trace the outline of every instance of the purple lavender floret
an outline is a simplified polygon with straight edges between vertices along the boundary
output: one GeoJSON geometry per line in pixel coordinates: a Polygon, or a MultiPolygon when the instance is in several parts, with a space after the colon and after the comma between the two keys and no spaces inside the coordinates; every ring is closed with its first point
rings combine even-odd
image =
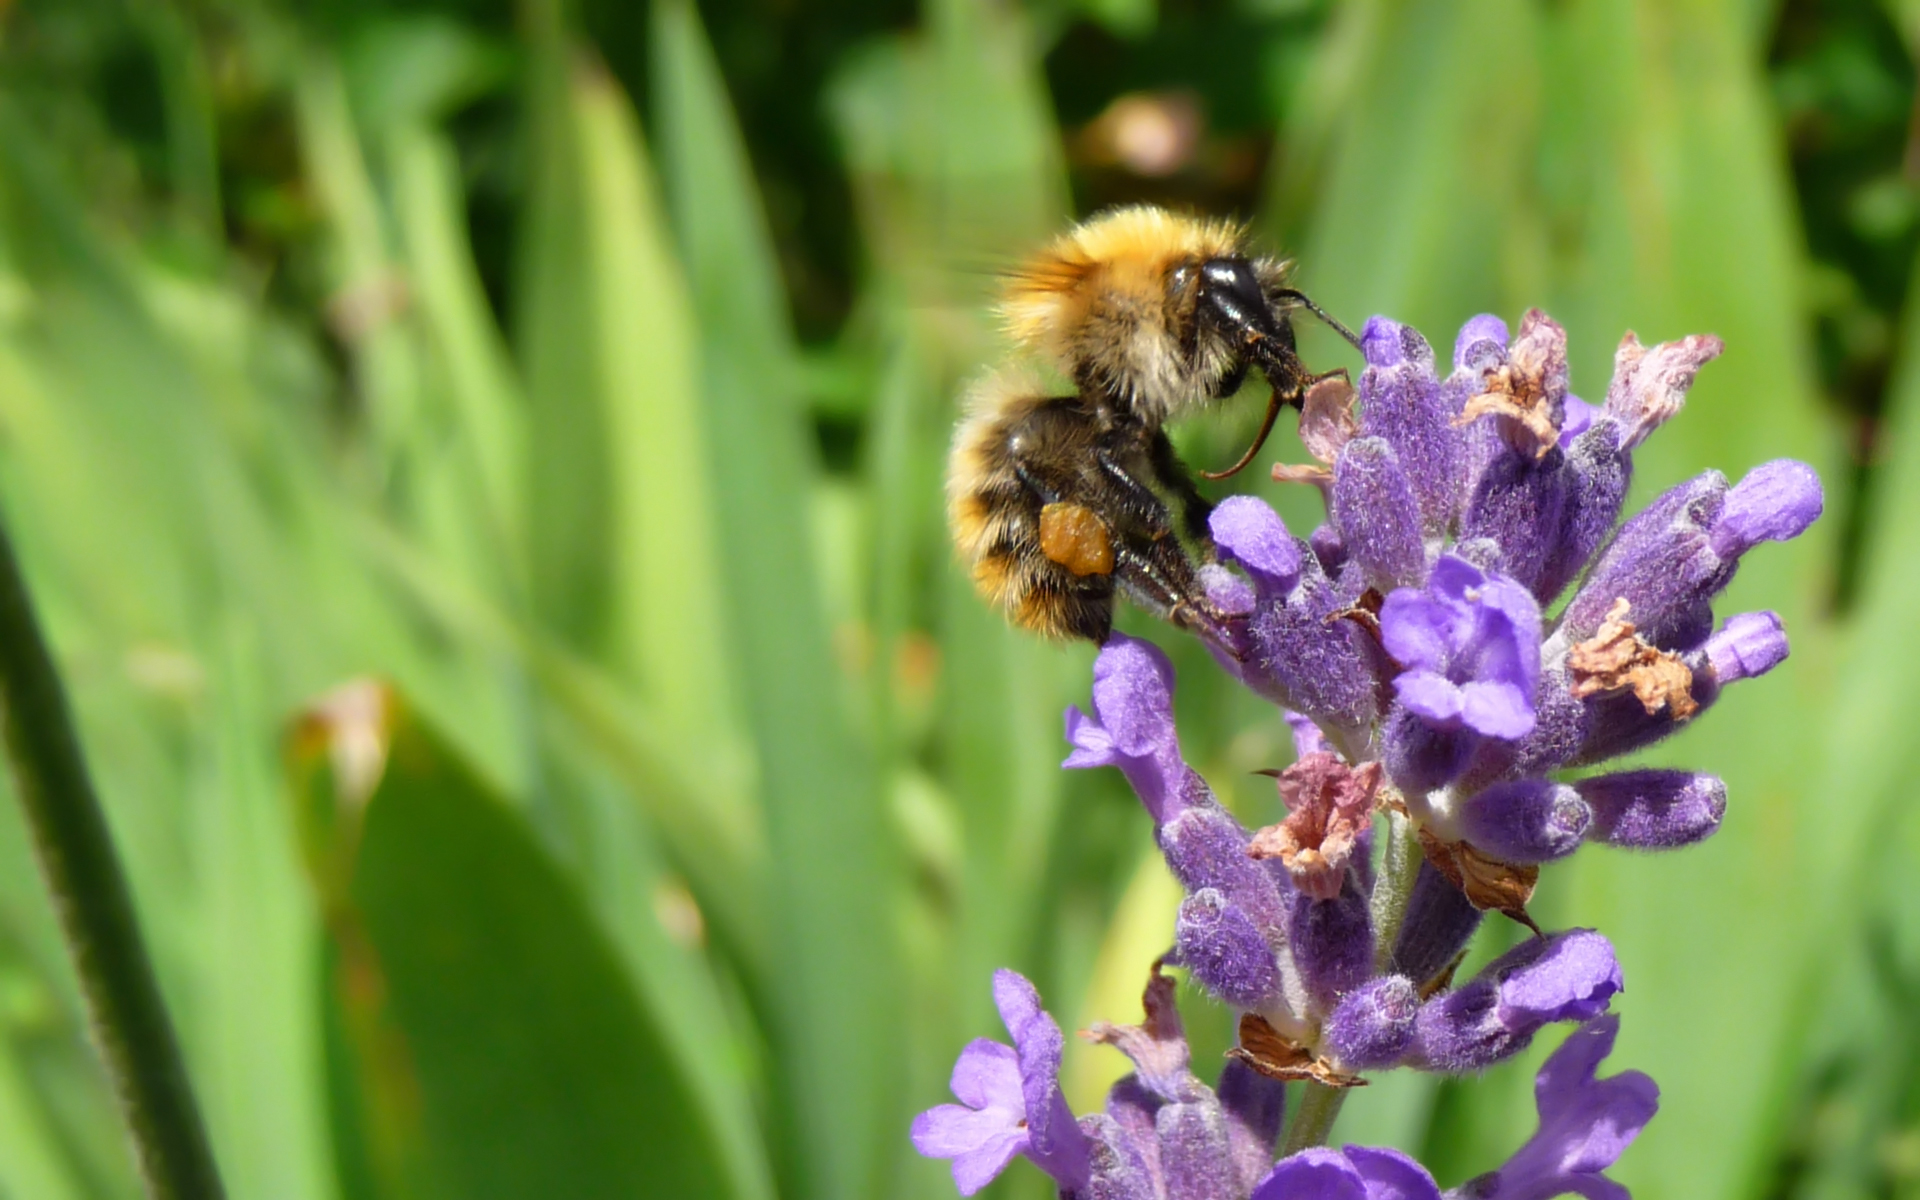
{"type": "Polygon", "coordinates": [[[1538,1200],[1569,1194],[1591,1197],[1624,1198],[1627,1190],[1602,1174],[1617,1161],[1658,1109],[1659,1089],[1647,1075],[1633,1070],[1603,1079],[1597,1078],[1598,1065],[1611,1052],[1618,1030],[1617,1016],[1597,1018],[1570,1035],[1537,1073],[1535,1089],[1539,1126],[1533,1137],[1500,1169],[1468,1181],[1449,1195],[1456,1200],[1538,1200]]]}
{"type": "Polygon", "coordinates": [[[1391,681],[1400,703],[1429,727],[1443,731],[1466,729],[1485,736],[1510,740],[1525,736],[1534,727],[1534,697],[1539,675],[1540,613],[1531,595],[1510,580],[1481,571],[1462,558],[1446,554],[1435,565],[1424,589],[1402,588],[1387,596],[1380,614],[1381,639],[1387,651],[1405,668],[1391,681]]]}
{"type": "Polygon", "coordinates": [[[1410,1060],[1427,1069],[1456,1073],[1481,1069],[1523,1050],[1544,1025],[1562,1021],[1584,1021],[1602,1013],[1622,986],[1622,975],[1609,942],[1591,930],[1574,930],[1549,938],[1528,940],[1487,966],[1468,984],[1423,1006],[1417,1020],[1410,1060]]]}
{"type": "Polygon", "coordinates": [[[1016,1155],[1025,1155],[1067,1189],[1083,1187],[1089,1180],[1089,1145],[1067,1106],[1058,1081],[1063,1044],[1059,1026],[1043,1009],[1033,985],[1013,971],[1001,970],[994,975],[994,997],[1014,1047],[982,1038],[967,1045],[956,1062],[950,1085],[960,1104],[941,1105],[916,1117],[910,1136],[922,1155],[951,1159],[955,1185],[963,1196],[970,1196],[991,1182],[1016,1155]]]}
{"type": "Polygon", "coordinates": [[[1211,799],[1203,781],[1183,761],[1172,715],[1173,668],[1163,651],[1151,643],[1115,634],[1096,660],[1092,693],[1097,720],[1073,706],[1066,713],[1066,738],[1076,748],[1063,765],[1069,768],[1116,766],[1124,773],[1157,825],[1162,825],[1189,806],[1211,799]]]}

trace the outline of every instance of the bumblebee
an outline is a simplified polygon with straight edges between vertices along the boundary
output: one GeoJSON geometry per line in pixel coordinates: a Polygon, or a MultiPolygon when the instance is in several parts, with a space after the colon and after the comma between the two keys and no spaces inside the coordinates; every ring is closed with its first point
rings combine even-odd
{"type": "Polygon", "coordinates": [[[1206,478],[1225,478],[1245,466],[1259,450],[1282,407],[1294,406],[1317,379],[1298,359],[1289,313],[1311,311],[1357,345],[1357,338],[1288,284],[1289,262],[1249,255],[1244,229],[1137,206],[1109,213],[1073,229],[1010,277],[1000,311],[1013,342],[1073,380],[1074,395],[1053,395],[1020,369],[1002,369],[978,386],[956,435],[948,475],[949,515],[955,541],[981,591],[1016,623],[1046,635],[1104,642],[1110,634],[1116,593],[1232,652],[1231,622],[1206,599],[1188,543],[1210,555],[1207,521],[1211,508],[1167,439],[1165,423],[1238,392],[1252,366],[1261,369],[1272,393],[1259,437],[1235,465],[1206,478]]]}

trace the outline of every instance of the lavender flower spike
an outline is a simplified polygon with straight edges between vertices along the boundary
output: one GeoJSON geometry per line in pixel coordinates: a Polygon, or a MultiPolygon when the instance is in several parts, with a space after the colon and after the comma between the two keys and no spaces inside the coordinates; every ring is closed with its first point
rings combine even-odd
{"type": "Polygon", "coordinates": [[[951,1079],[952,1092],[963,1103],[938,1106],[917,1116],[910,1131],[913,1143],[922,1155],[951,1159],[955,1185],[963,1196],[972,1196],[994,1179],[1016,1155],[1025,1154],[1065,1188],[1083,1187],[1089,1180],[1089,1144],[1066,1105],[1057,1080],[1064,1042],[1058,1026],[1042,1008],[1033,984],[1015,972],[1001,969],[994,976],[994,997],[1015,1047],[979,1038],[962,1050],[951,1079]]]}

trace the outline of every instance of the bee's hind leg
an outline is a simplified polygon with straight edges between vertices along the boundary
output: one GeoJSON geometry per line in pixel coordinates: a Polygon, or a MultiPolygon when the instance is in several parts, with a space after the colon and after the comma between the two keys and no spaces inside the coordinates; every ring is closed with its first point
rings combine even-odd
{"type": "Polygon", "coordinates": [[[1149,546],[1115,545],[1115,578],[1135,602],[1159,618],[1196,635],[1236,660],[1244,656],[1243,638],[1238,631],[1239,621],[1215,606],[1201,588],[1183,549],[1168,540],[1152,542],[1149,546]]]}

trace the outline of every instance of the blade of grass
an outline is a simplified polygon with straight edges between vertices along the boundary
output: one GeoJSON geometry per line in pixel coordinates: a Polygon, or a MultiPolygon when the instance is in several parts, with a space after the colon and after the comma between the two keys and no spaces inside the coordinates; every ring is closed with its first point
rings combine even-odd
{"type": "Polygon", "coordinates": [[[122,1114],[150,1194],[170,1200],[215,1200],[224,1193],[172,1025],[162,1001],[107,826],[87,772],[62,685],[40,633],[10,539],[0,527],[0,692],[6,702],[0,727],[15,776],[16,792],[33,828],[36,851],[78,971],[101,1054],[115,1083],[122,1114]]]}
{"type": "Polygon", "coordinates": [[[701,425],[696,332],[685,282],[671,252],[671,234],[655,191],[642,132],[618,83],[595,62],[571,56],[557,28],[537,38],[534,109],[540,155],[521,263],[525,281],[519,341],[531,407],[530,517],[536,610],[574,646],[621,664],[678,735],[716,755],[737,752],[738,724],[727,657],[730,632],[722,614],[722,557],[739,551],[716,536],[710,446],[701,425]]]}
{"type": "Polygon", "coordinates": [[[453,436],[467,451],[477,480],[469,493],[479,511],[468,519],[492,532],[486,548],[501,560],[498,573],[519,592],[524,589],[524,486],[521,453],[526,440],[524,399],[505,342],[493,320],[469,248],[457,158],[444,136],[413,126],[392,133],[385,149],[393,180],[394,208],[426,339],[435,353],[454,418],[453,436]]]}
{"type": "Polygon", "coordinates": [[[653,70],[665,178],[702,333],[701,371],[718,523],[725,547],[729,627],[760,764],[759,777],[773,867],[770,895],[776,933],[770,1032],[779,1047],[788,1172],[796,1195],[855,1197],[883,1195],[897,1131],[890,1120],[899,1086],[898,972],[889,912],[899,882],[894,847],[876,796],[872,766],[851,736],[816,580],[804,502],[815,468],[795,384],[792,346],[772,244],[716,65],[691,5],[665,0],[654,7],[653,70]]]}

